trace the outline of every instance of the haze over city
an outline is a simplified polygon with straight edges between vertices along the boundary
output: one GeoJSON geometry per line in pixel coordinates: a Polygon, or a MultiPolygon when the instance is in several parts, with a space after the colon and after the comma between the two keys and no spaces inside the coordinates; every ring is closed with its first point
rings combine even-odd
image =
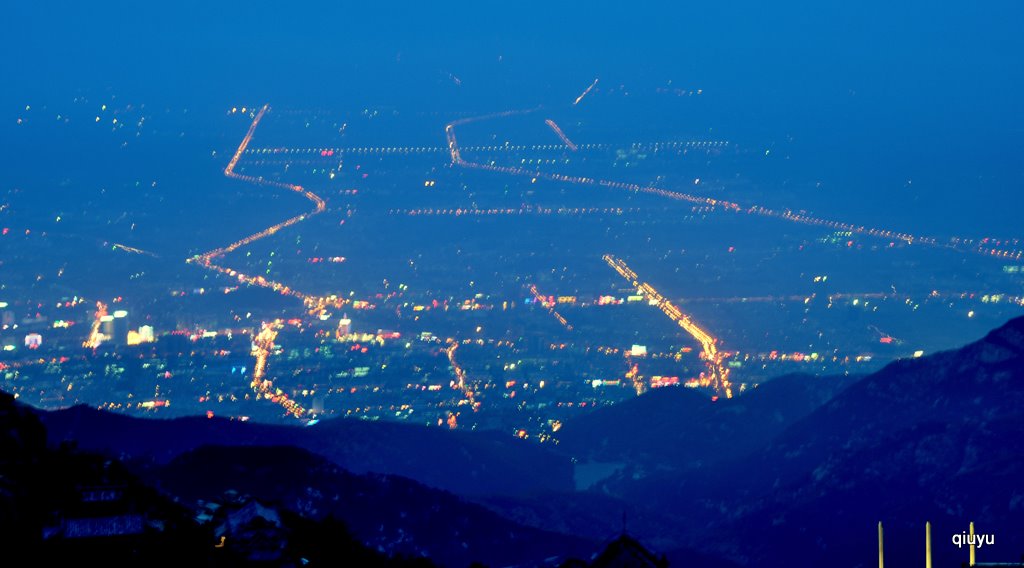
{"type": "Polygon", "coordinates": [[[1017,562],[1024,548],[1018,479],[1024,370],[1024,257],[1020,33],[1017,5],[660,5],[597,7],[549,5],[155,5],[101,4],[6,7],[0,119],[6,173],[0,183],[0,372],[4,409],[4,532],[36,559],[101,558],[106,562],[231,565],[808,566],[925,562],[947,563],[1017,562]]]}

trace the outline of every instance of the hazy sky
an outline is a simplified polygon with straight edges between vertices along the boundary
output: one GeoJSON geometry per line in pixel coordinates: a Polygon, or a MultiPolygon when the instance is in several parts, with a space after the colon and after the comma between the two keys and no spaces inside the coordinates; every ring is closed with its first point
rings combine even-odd
{"type": "Polygon", "coordinates": [[[1024,36],[1020,31],[1024,6],[1018,2],[698,2],[632,3],[459,2],[455,3],[314,3],[126,2],[22,2],[6,8],[0,33],[5,98],[69,88],[101,86],[184,97],[206,92],[245,93],[260,89],[303,91],[311,98],[332,87],[338,73],[358,69],[361,79],[373,82],[377,73],[449,72],[470,78],[497,70],[539,89],[564,81],[578,83],[588,77],[669,79],[754,94],[802,89],[855,90],[871,95],[938,101],[955,109],[965,97],[1008,112],[1022,85],[1024,36]]]}

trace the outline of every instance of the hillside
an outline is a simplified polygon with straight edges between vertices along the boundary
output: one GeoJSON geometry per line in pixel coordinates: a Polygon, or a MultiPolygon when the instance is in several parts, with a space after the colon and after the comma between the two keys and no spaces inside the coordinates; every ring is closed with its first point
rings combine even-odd
{"type": "MultiPolygon", "coordinates": [[[[192,511],[131,472],[121,463],[106,456],[48,444],[45,430],[33,411],[17,403],[10,395],[0,392],[0,537],[5,565],[57,565],[78,564],[115,567],[143,566],[166,567],[190,566],[227,567],[253,565],[247,561],[254,550],[235,538],[229,546],[218,548],[210,526],[196,523],[192,511]]],[[[276,562],[261,565],[337,566],[346,563],[383,568],[429,568],[435,565],[428,560],[391,557],[369,548],[351,536],[345,525],[332,519],[309,519],[281,510],[279,529],[273,533],[273,539],[262,539],[259,548],[272,551],[276,562]]]]}
{"type": "Polygon", "coordinates": [[[349,526],[353,535],[372,548],[387,554],[429,558],[447,566],[467,566],[475,560],[493,566],[528,563],[549,557],[587,554],[596,547],[596,543],[517,525],[480,506],[467,503],[455,496],[400,477],[376,474],[355,475],[305,450],[288,447],[225,447],[207,446],[184,454],[149,474],[151,479],[163,490],[187,503],[216,500],[230,490],[272,503],[312,519],[336,518],[349,526]]]}
{"type": "Polygon", "coordinates": [[[139,419],[78,406],[66,410],[40,413],[52,440],[74,440],[82,449],[109,453],[126,458],[167,462],[181,454],[205,445],[238,446],[295,446],[323,456],[342,468],[357,473],[372,472],[404,476],[428,485],[463,495],[527,495],[532,493],[572,490],[572,466],[568,459],[528,442],[493,432],[460,432],[405,424],[338,419],[325,421],[310,427],[268,425],[217,418],[193,417],[168,420],[139,419]]]}
{"type": "Polygon", "coordinates": [[[846,376],[817,377],[806,375],[787,375],[767,382],[737,398],[712,402],[703,394],[684,388],[666,388],[654,389],[638,397],[568,422],[558,434],[560,450],[581,461],[616,462],[647,470],[666,469],[680,470],[705,467],[716,462],[745,455],[765,444],[791,424],[813,411],[856,380],[846,376]]]}
{"type": "MultiPolygon", "coordinates": [[[[919,562],[923,522],[929,519],[942,537],[965,529],[969,520],[1001,537],[997,560],[1017,559],[1024,550],[1024,497],[1019,480],[1024,479],[1024,419],[1024,318],[1017,318],[965,348],[895,363],[861,380],[787,428],[757,452],[709,471],[609,481],[603,489],[623,498],[680,512],[680,529],[696,542],[712,542],[712,550],[752,565],[776,565],[797,550],[810,566],[843,560],[846,566],[868,566],[874,562],[874,522],[887,521],[893,541],[888,551],[895,561],[919,562]]],[[[958,564],[964,555],[951,546],[936,548],[936,559],[958,564]]]]}

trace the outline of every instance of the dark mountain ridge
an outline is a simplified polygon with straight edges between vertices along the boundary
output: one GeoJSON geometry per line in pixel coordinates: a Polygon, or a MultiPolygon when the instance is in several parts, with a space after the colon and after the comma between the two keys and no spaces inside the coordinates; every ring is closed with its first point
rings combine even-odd
{"type": "Polygon", "coordinates": [[[626,463],[651,470],[666,469],[681,470],[706,467],[717,462],[746,455],[764,446],[789,425],[810,413],[855,381],[857,377],[845,376],[818,377],[795,374],[782,376],[766,382],[738,397],[710,403],[705,395],[688,389],[678,388],[655,389],[636,398],[594,412],[567,423],[558,434],[560,442],[558,449],[579,460],[626,463]]]}
{"type": "MultiPolygon", "coordinates": [[[[888,522],[898,542],[889,550],[895,561],[919,562],[923,524],[930,520],[946,544],[949,534],[965,530],[970,520],[1004,537],[1000,560],[1013,560],[1024,551],[1024,460],[1024,417],[1024,318],[1016,318],[969,346],[916,359],[897,361],[855,383],[806,416],[794,422],[760,450],[709,471],[611,480],[601,488],[621,498],[680,511],[680,531],[699,542],[713,542],[712,550],[750,565],[778,565],[796,550],[811,565],[825,565],[842,559],[844,565],[865,566],[874,563],[874,525],[879,520],[888,522]]],[[[936,559],[952,563],[962,561],[960,551],[943,545],[936,548],[936,559]]]]}
{"type": "Polygon", "coordinates": [[[338,419],[328,420],[309,427],[270,425],[217,418],[191,417],[166,420],[141,419],[99,411],[88,407],[78,406],[64,410],[39,413],[53,440],[75,440],[82,449],[108,453],[130,459],[154,460],[163,464],[183,453],[205,445],[240,446],[296,446],[326,457],[339,466],[355,473],[374,472],[404,476],[434,487],[464,495],[519,494],[572,490],[572,465],[567,459],[530,443],[494,432],[463,432],[396,423],[338,419]]]}

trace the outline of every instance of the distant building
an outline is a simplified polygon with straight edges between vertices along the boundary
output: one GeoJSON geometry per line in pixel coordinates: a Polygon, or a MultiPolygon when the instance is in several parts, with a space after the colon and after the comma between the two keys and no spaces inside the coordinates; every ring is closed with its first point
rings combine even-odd
{"type": "Polygon", "coordinates": [[[112,340],[115,334],[114,327],[114,317],[111,315],[105,315],[100,318],[100,331],[106,340],[112,340]]]}
{"type": "Polygon", "coordinates": [[[347,314],[343,314],[342,318],[339,321],[337,331],[337,335],[339,338],[347,336],[351,334],[352,330],[352,321],[347,316],[347,314]]]}
{"type": "Polygon", "coordinates": [[[138,345],[144,343],[151,343],[155,341],[154,330],[152,326],[142,326],[137,330],[129,330],[127,337],[127,345],[138,345]]]}
{"type": "Polygon", "coordinates": [[[129,331],[128,312],[124,310],[118,310],[113,313],[113,320],[111,342],[116,345],[126,345],[127,343],[129,331]]]}
{"type": "Polygon", "coordinates": [[[37,349],[41,346],[42,342],[42,336],[37,333],[30,333],[25,336],[24,341],[24,345],[29,349],[37,349]]]}
{"type": "Polygon", "coordinates": [[[91,539],[142,534],[146,523],[146,516],[137,511],[138,503],[134,497],[127,497],[122,487],[96,487],[89,486],[83,487],[75,504],[61,511],[58,523],[44,528],[43,535],[45,539],[91,539]]]}

